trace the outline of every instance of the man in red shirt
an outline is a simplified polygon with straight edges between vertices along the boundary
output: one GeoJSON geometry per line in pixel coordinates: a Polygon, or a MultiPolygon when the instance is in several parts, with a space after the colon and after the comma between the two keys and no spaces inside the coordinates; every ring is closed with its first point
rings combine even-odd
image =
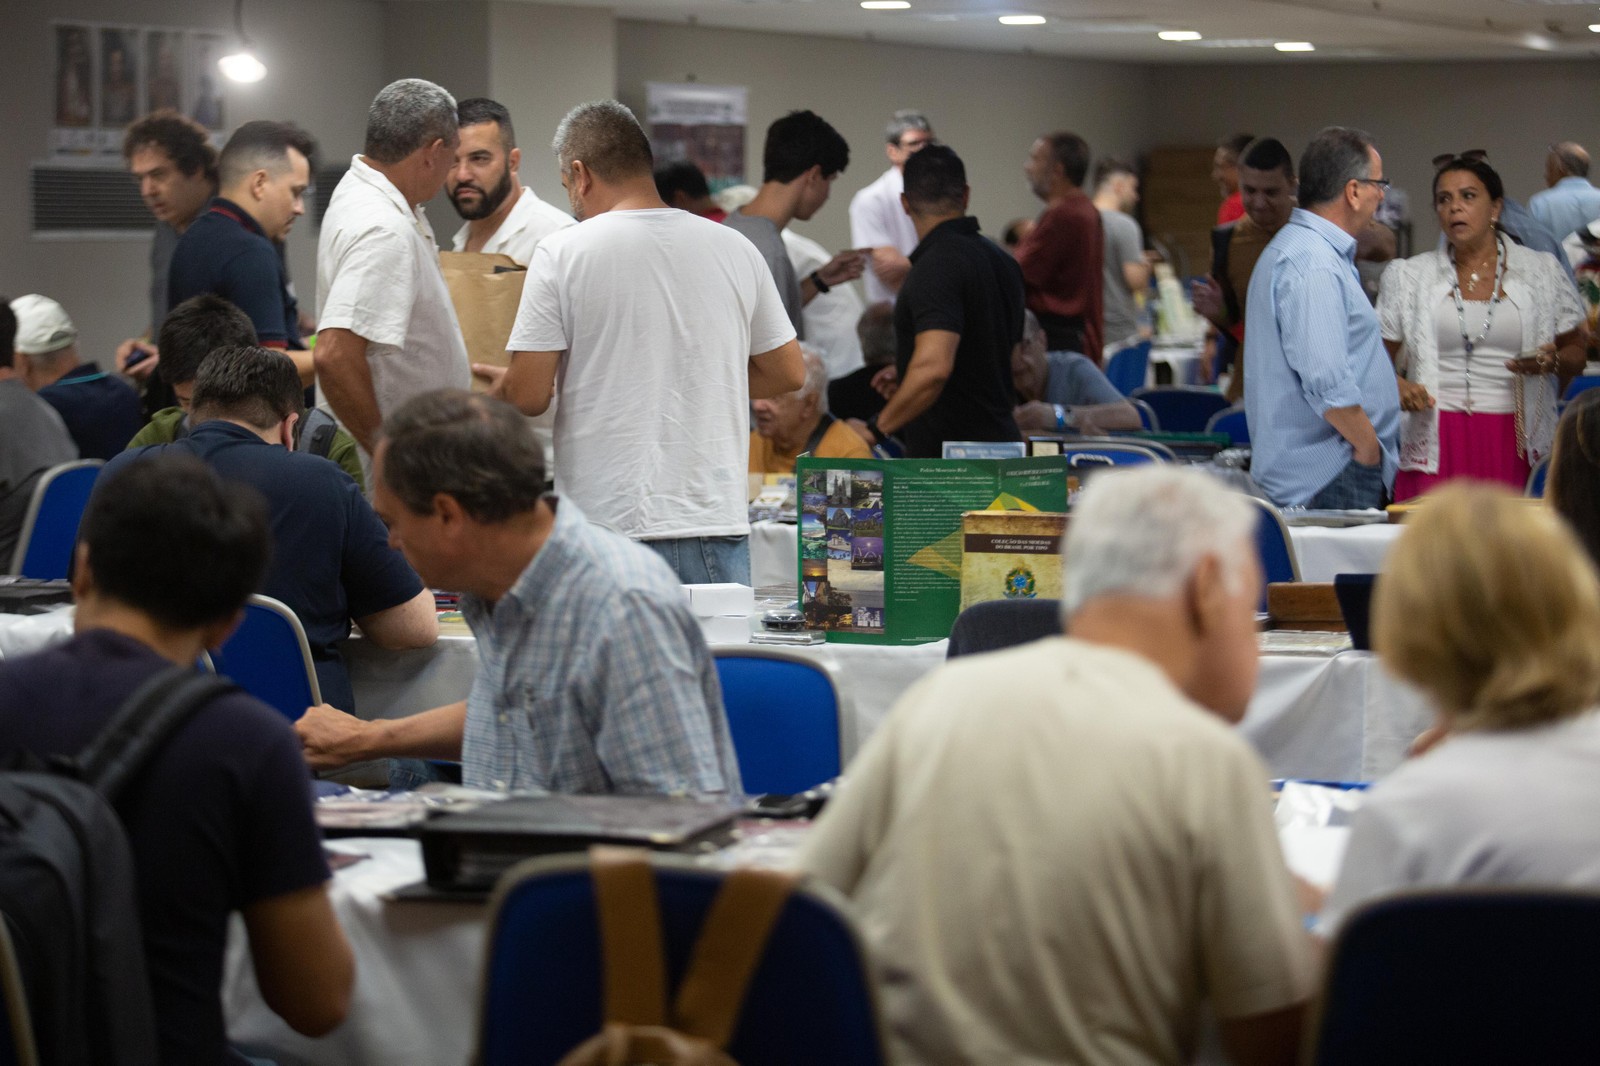
{"type": "Polygon", "coordinates": [[[1032,192],[1047,204],[1032,230],[1023,239],[1015,252],[1024,277],[1027,309],[1032,310],[1045,328],[1049,350],[1082,352],[1098,365],[1101,361],[1103,308],[1102,267],[1104,238],[1100,214],[1082,188],[1088,170],[1090,150],[1084,139],[1073,133],[1061,131],[1042,136],[1033,145],[1024,168],[1032,192]]]}
{"type": "Polygon", "coordinates": [[[1225,225],[1244,216],[1245,212],[1239,187],[1239,176],[1238,169],[1240,156],[1255,138],[1250,134],[1243,133],[1233,135],[1219,143],[1214,154],[1211,176],[1223,198],[1217,214],[1217,226],[1225,225]]]}

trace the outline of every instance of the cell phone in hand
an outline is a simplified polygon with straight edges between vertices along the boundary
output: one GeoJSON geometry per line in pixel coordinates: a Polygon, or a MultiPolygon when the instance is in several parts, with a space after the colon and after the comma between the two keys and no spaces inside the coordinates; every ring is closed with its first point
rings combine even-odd
{"type": "Polygon", "coordinates": [[[124,365],[124,369],[130,369],[148,359],[152,354],[148,348],[139,347],[135,349],[133,353],[124,365]]]}

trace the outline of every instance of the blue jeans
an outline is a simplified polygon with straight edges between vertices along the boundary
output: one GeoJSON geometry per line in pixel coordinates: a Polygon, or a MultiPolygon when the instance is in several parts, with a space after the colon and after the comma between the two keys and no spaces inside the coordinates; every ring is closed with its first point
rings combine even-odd
{"type": "Polygon", "coordinates": [[[682,584],[733,583],[750,585],[751,571],[748,535],[722,537],[692,537],[650,540],[640,542],[660,555],[677,574],[682,584]]]}
{"type": "Polygon", "coordinates": [[[1385,494],[1382,461],[1373,466],[1365,466],[1352,459],[1343,470],[1313,496],[1306,506],[1311,509],[1353,510],[1383,507],[1385,494]]]}

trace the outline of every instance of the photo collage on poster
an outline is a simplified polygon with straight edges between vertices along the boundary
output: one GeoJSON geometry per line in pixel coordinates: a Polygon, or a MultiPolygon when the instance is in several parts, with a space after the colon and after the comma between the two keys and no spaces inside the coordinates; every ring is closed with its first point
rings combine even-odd
{"type": "Polygon", "coordinates": [[[701,169],[713,194],[745,181],[744,171],[747,112],[747,89],[741,86],[653,83],[647,83],[647,113],[653,154],[657,165],[687,160],[701,169]]]}
{"type": "Polygon", "coordinates": [[[56,60],[52,152],[60,157],[120,154],[124,128],[140,116],[161,108],[171,108],[188,115],[213,131],[223,131],[224,116],[216,61],[224,54],[226,39],[218,33],[122,25],[58,22],[53,25],[56,60]]]}
{"type": "Polygon", "coordinates": [[[802,600],[809,628],[882,634],[885,626],[885,598],[884,475],[881,470],[809,470],[802,477],[800,511],[802,600]]]}

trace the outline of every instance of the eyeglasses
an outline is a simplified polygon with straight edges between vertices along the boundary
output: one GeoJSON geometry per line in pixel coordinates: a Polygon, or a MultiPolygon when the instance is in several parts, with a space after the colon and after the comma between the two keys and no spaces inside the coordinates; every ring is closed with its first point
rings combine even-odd
{"type": "Polygon", "coordinates": [[[1458,153],[1446,153],[1433,157],[1432,162],[1433,167],[1438,170],[1458,161],[1466,163],[1477,163],[1486,162],[1488,153],[1485,149],[1472,149],[1458,153]]]}
{"type": "Polygon", "coordinates": [[[1358,182],[1375,185],[1385,192],[1391,187],[1391,181],[1387,179],[1355,178],[1354,180],[1358,182]]]}

